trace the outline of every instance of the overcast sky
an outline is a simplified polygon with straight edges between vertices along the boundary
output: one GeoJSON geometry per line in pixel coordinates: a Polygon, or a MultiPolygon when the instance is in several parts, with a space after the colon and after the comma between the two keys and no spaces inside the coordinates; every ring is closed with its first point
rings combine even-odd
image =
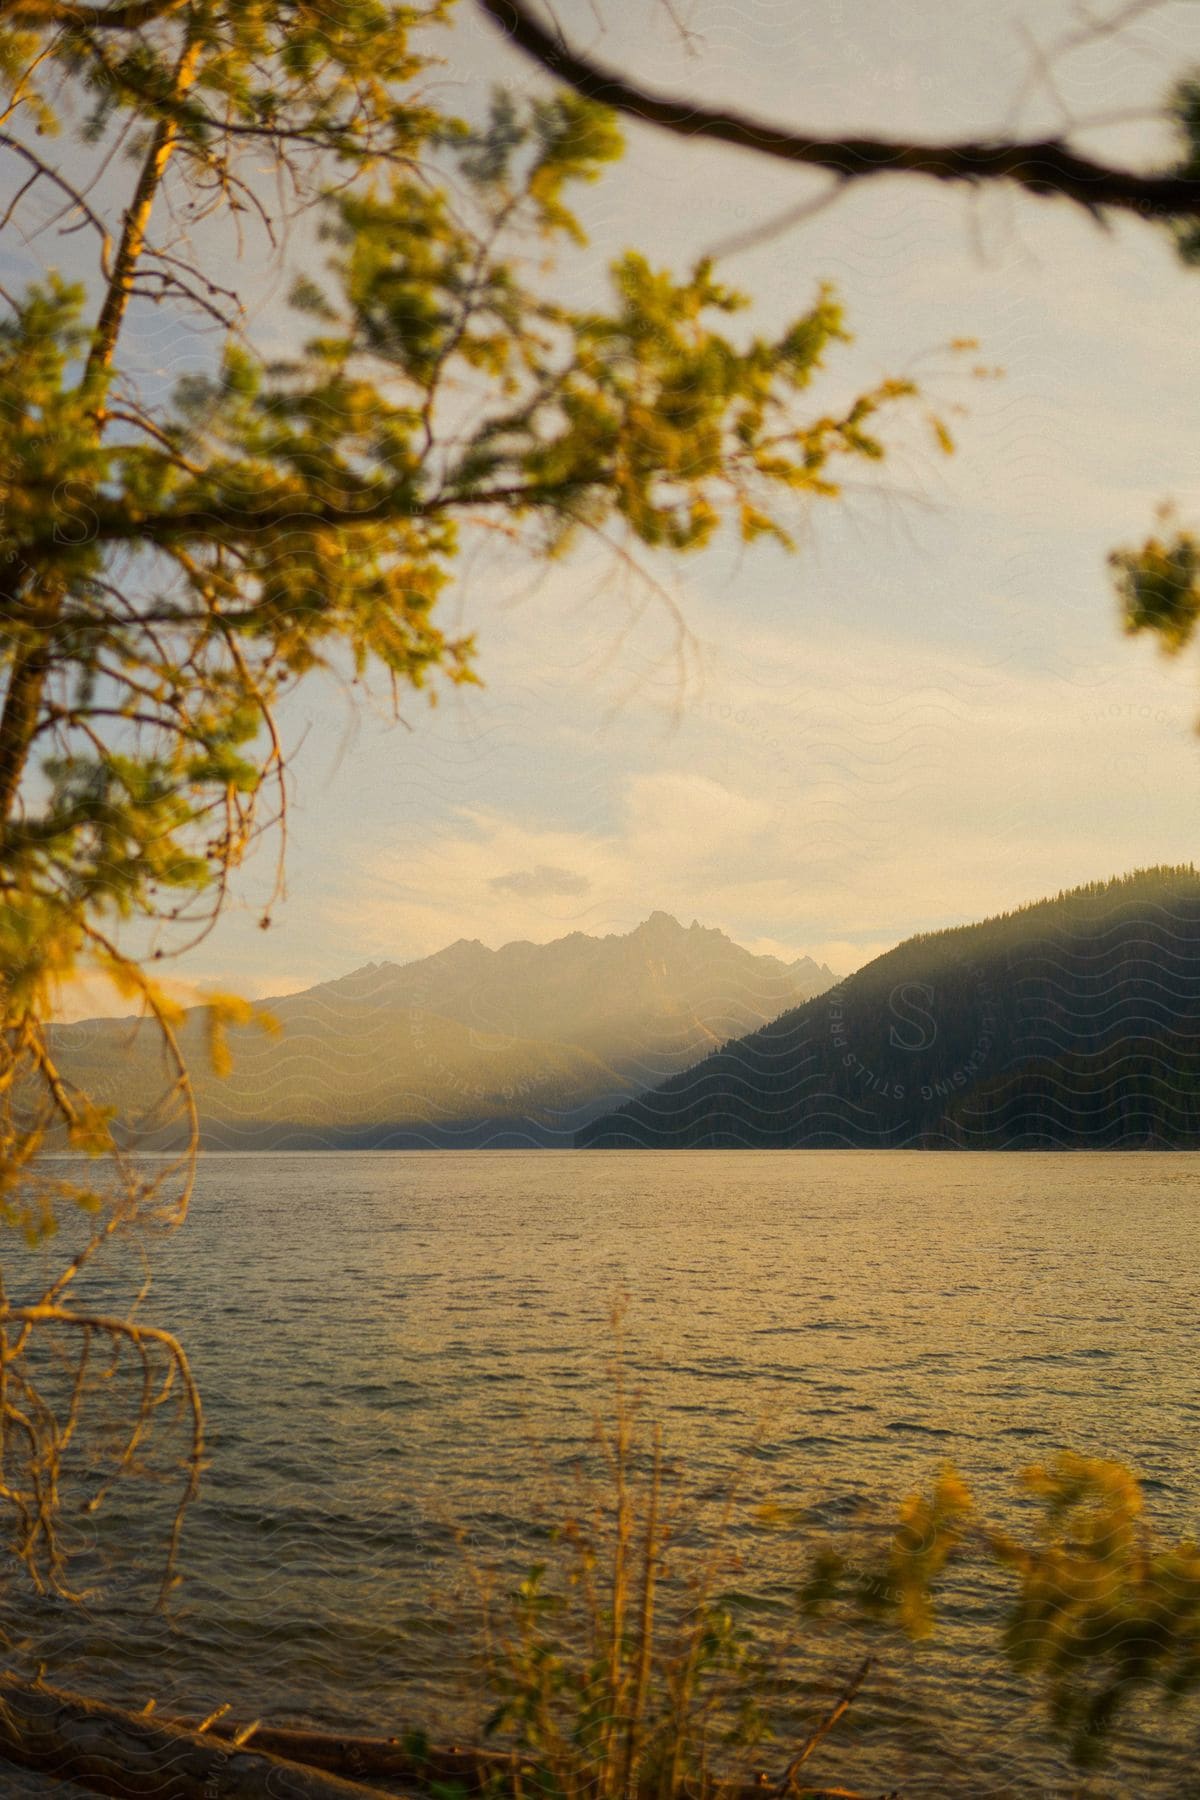
{"type": "MultiPolygon", "coordinates": [[[[446,615],[478,633],[484,688],[447,697],[434,714],[414,697],[399,729],[327,688],[307,693],[285,716],[297,755],[287,900],[269,933],[256,930],[266,869],[245,872],[242,905],[190,963],[191,977],[264,995],[303,986],[376,958],[410,959],[464,935],[489,942],[626,930],[656,907],[721,928],[752,948],[818,956],[842,975],[915,930],[972,919],[1087,879],[1196,855],[1200,812],[1200,671],[1120,634],[1105,553],[1148,532],[1161,498],[1200,523],[1200,273],[1182,270],[1163,235],[1125,222],[1103,232],[1065,206],[890,180],[853,190],[835,206],[727,260],[725,276],[756,296],[754,322],[771,327],[806,307],[822,277],[837,283],[857,342],[836,364],[835,384],[917,371],[943,406],[964,402],[957,456],[943,463],[914,430],[905,453],[840,504],[812,510],[799,554],[729,545],[677,566],[677,595],[691,637],[681,653],[665,606],[634,607],[617,570],[590,551],[539,582],[491,555],[468,563],[446,615]],[[939,346],[968,333],[1006,374],[1000,382],[965,382],[939,346]]],[[[1081,10],[1052,0],[888,0],[679,0],[675,13],[696,31],[687,46],[656,0],[601,0],[559,9],[580,40],[650,84],[720,97],[799,126],[939,136],[1000,129],[1018,104],[1023,129],[1058,128],[1061,98],[1078,115],[1124,114],[1159,102],[1171,72],[1200,53],[1200,12],[1187,4],[1159,6],[1029,84],[1039,52],[1078,24],[1081,10]]],[[[676,266],[820,192],[818,178],[632,127],[627,156],[583,202],[592,242],[568,277],[585,285],[628,244],[676,266]]],[[[465,6],[444,45],[455,103],[476,111],[489,82],[537,82],[465,6]]],[[[1124,125],[1085,140],[1124,155],[1165,151],[1163,137],[1124,125]]]]}

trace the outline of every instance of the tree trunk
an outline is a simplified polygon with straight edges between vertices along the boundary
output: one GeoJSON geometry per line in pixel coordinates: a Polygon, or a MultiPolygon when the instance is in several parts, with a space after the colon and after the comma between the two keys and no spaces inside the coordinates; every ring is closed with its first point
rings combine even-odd
{"type": "Polygon", "coordinates": [[[215,1735],[195,1731],[47,1688],[27,1684],[10,1675],[0,1675],[0,1756],[12,1763],[68,1781],[115,1800],[373,1800],[380,1800],[379,1791],[328,1772],[236,1745],[215,1735]]]}
{"type": "MultiPolygon", "coordinates": [[[[116,258],[107,285],[80,385],[82,395],[95,397],[94,428],[98,438],[103,431],[103,393],[145,245],[146,232],[161,182],[178,140],[178,127],[170,117],[163,117],[156,128],[139,174],[132,201],[126,212],[116,258]]],[[[20,607],[35,631],[33,641],[15,652],[0,721],[0,832],[12,814],[39,718],[44,689],[53,659],[54,636],[66,591],[58,586],[20,607]]],[[[202,45],[197,41],[185,41],[175,73],[173,99],[181,99],[193,84],[199,65],[202,45]]]]}
{"type": "MultiPolygon", "coordinates": [[[[242,1726],[224,1717],[200,1733],[194,1720],[167,1722],[0,1673],[0,1757],[119,1800],[386,1800],[399,1793],[428,1795],[431,1788],[454,1786],[468,1796],[487,1790],[503,1793],[536,1791],[535,1764],[513,1754],[454,1746],[419,1748],[399,1737],[357,1736],[286,1727],[242,1726]]],[[[724,1800],[776,1800],[780,1784],[764,1772],[747,1782],[721,1782],[703,1790],[724,1800]]],[[[792,1789],[793,1800],[900,1800],[899,1791],[877,1796],[836,1785],[801,1785],[792,1789]]],[[[704,1800],[700,1792],[685,1780],[676,1800],[704,1800]]]]}

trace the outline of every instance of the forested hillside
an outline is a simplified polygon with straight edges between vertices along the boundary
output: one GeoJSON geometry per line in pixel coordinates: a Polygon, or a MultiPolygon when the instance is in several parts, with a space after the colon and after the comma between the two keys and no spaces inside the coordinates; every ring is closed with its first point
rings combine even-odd
{"type": "Polygon", "coordinates": [[[916,935],[824,995],[793,1010],[586,1127],[578,1140],[586,1146],[1080,1148],[1200,1145],[1200,875],[1191,866],[1159,867],[1073,890],[970,926],[916,935]]]}

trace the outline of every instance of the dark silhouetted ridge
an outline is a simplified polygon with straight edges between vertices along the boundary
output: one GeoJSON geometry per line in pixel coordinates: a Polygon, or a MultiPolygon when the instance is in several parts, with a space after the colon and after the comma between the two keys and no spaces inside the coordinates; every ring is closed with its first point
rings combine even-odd
{"type": "Polygon", "coordinates": [[[823,994],[729,1044],[584,1128],[576,1141],[590,1147],[733,1147],[1111,1148],[1200,1146],[1200,874],[1191,865],[1152,868],[1110,881],[1095,882],[972,925],[916,935],[823,994]]]}

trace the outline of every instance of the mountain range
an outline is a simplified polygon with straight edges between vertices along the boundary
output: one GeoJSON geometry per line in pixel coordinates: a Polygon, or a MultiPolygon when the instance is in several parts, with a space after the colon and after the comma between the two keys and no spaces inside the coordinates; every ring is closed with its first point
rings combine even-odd
{"type": "Polygon", "coordinates": [[[976,924],[914,936],[824,993],[714,1051],[694,1065],[585,1126],[577,1142],[592,1147],[748,1147],[1091,1148],[1200,1147],[1200,874],[1190,865],[1151,868],[1111,881],[1093,883],[976,924]]]}
{"type": "MultiPolygon", "coordinates": [[[[206,1054],[207,1012],[199,1008],[188,1015],[179,1037],[195,1083],[204,1144],[213,1149],[356,1147],[565,1147],[588,1120],[832,984],[833,973],[807,956],[790,962],[744,950],[721,932],[656,912],[628,934],[593,937],[577,932],[545,945],[516,941],[496,950],[463,938],[435,954],[406,964],[379,961],[298,994],[261,1002],[282,1028],[276,1037],[248,1027],[231,1031],[232,1073],[219,1079],[206,1054]]],[[[55,1028],[53,1047],[62,1073],[114,1108],[125,1130],[146,1145],[166,1147],[181,1129],[161,1100],[169,1081],[155,1032],[127,1021],[94,1020],[55,1028]]]]}

